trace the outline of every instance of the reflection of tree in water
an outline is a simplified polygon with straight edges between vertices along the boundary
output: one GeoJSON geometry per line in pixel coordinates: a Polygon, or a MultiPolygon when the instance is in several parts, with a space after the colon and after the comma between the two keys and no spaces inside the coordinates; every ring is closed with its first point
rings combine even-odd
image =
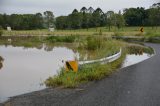
{"type": "Polygon", "coordinates": [[[0,70],[3,66],[2,61],[3,63],[3,59],[0,55],[0,70]]]}
{"type": "Polygon", "coordinates": [[[45,45],[44,48],[45,51],[52,51],[54,47],[53,45],[45,45]]]}

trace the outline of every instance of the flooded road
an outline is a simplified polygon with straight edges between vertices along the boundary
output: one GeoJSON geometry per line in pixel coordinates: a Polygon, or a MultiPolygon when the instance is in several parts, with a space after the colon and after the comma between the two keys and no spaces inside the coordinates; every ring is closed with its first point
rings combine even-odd
{"type": "Polygon", "coordinates": [[[56,74],[57,74],[58,70],[63,66],[62,60],[73,60],[74,58],[74,53],[72,50],[65,47],[54,47],[52,51],[47,51],[44,49],[45,47],[40,48],[42,49],[32,48],[17,47],[9,46],[5,47],[7,46],[2,45],[1,47],[0,45],[0,55],[3,59],[2,64],[3,64],[0,70],[0,102],[6,100],[8,96],[9,97],[34,91],[44,89],[46,85],[42,84],[49,76],[52,76],[56,74]]]}
{"type": "MultiPolygon", "coordinates": [[[[1,55],[0,62],[0,102],[4,102],[6,100],[10,97],[39,90],[46,88],[47,87],[43,84],[45,80],[51,76],[55,75],[57,74],[59,69],[65,65],[62,62],[62,60],[66,61],[67,60],[73,60],[76,56],[79,60],[79,56],[82,56],[77,52],[76,54],[73,50],[66,47],[60,47],[56,46],[52,48],[53,47],[48,47],[45,45],[39,48],[29,48],[19,47],[0,45],[0,57],[1,55]]],[[[127,55],[122,67],[126,67],[130,65],[134,64],[149,58],[152,56],[146,53],[144,53],[140,55],[130,54],[127,55]]],[[[84,58],[86,54],[85,53],[82,57],[84,56],[84,58]]]]}

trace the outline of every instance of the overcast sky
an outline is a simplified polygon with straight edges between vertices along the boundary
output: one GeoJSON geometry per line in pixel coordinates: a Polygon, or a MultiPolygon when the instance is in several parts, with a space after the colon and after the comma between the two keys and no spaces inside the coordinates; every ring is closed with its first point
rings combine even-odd
{"type": "Polygon", "coordinates": [[[41,12],[41,13],[47,10],[51,11],[53,12],[55,16],[66,15],[72,12],[73,9],[78,9],[78,10],[84,6],[88,8],[88,7],[92,6],[95,10],[98,6],[99,7],[105,12],[112,10],[117,12],[119,10],[123,10],[124,8],[135,7],[142,7],[149,8],[152,4],[157,2],[160,1],[160,0],[0,0],[0,13],[5,13],[9,14],[16,13],[34,13],[41,12]]]}

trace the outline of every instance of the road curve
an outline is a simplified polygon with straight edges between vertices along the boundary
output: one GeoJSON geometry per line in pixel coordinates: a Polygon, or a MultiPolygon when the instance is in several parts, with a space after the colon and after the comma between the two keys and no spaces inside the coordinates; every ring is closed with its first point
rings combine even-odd
{"type": "Polygon", "coordinates": [[[124,68],[110,76],[99,81],[88,83],[90,84],[80,87],[80,89],[63,89],[63,90],[58,88],[54,89],[47,89],[43,91],[34,92],[30,94],[27,94],[19,96],[12,98],[11,99],[7,104],[9,104],[15,106],[48,106],[160,106],[160,44],[145,44],[154,48],[156,52],[156,55],[140,63],[124,68]]]}

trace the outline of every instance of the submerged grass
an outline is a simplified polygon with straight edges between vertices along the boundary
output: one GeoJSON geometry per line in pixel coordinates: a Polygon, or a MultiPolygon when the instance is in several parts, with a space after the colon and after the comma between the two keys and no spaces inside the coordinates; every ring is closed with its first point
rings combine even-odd
{"type": "MultiPolygon", "coordinates": [[[[105,64],[96,63],[90,64],[81,65],[79,68],[78,72],[68,71],[64,71],[66,70],[62,68],[60,72],[61,73],[57,73],[59,74],[52,77],[49,77],[45,82],[46,86],[53,87],[62,86],[72,88],[76,87],[80,84],[91,81],[99,80],[109,75],[113,72],[119,67],[120,67],[122,62],[124,59],[126,54],[126,50],[123,48],[124,46],[122,43],[121,45],[123,49],[123,52],[121,57],[117,60],[111,63],[105,64]]],[[[116,46],[114,45],[112,44],[112,46],[116,46]]]]}
{"type": "Polygon", "coordinates": [[[143,53],[147,53],[151,55],[151,54],[155,53],[154,52],[153,48],[144,46],[142,45],[132,44],[130,44],[126,46],[127,50],[127,53],[130,54],[142,55],[143,53]]]}
{"type": "Polygon", "coordinates": [[[80,84],[85,83],[90,81],[94,81],[99,80],[105,77],[110,75],[120,67],[124,60],[126,56],[126,54],[142,54],[144,52],[151,54],[154,52],[152,48],[146,47],[142,45],[133,44],[123,43],[121,46],[122,50],[122,54],[120,58],[110,63],[105,64],[97,63],[89,64],[85,64],[80,66],[78,72],[69,71],[65,71],[65,69],[61,69],[59,74],[52,77],[49,77],[45,82],[46,86],[50,87],[54,87],[61,86],[68,88],[74,88],[79,86],[80,84]]]}
{"type": "Polygon", "coordinates": [[[80,42],[78,52],[80,53],[79,58],[80,56],[79,60],[88,60],[99,59],[105,57],[110,56],[118,52],[119,52],[119,51],[121,47],[122,46],[124,45],[123,42],[116,40],[114,40],[110,38],[106,38],[105,36],[99,35],[95,35],[91,36],[88,36],[85,41],[84,39],[83,42],[80,42]]]}

